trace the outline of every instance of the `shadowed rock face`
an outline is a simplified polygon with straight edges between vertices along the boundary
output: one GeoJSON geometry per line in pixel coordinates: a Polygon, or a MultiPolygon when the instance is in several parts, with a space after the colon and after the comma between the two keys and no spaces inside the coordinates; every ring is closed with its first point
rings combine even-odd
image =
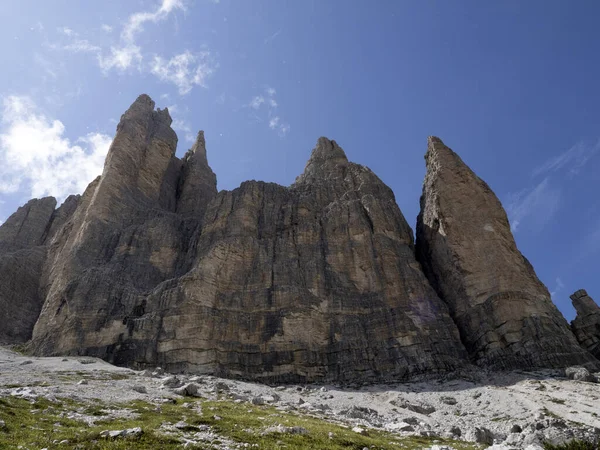
{"type": "Polygon", "coordinates": [[[474,174],[452,150],[445,146],[439,138],[430,136],[426,156],[427,173],[425,178],[417,227],[417,257],[431,283],[448,305],[472,360],[480,365],[495,369],[507,369],[533,367],[563,367],[570,364],[598,364],[591,355],[580,348],[567,323],[552,302],[548,290],[539,280],[530,264],[517,249],[504,209],[488,185],[474,174]]]}
{"type": "Polygon", "coordinates": [[[600,308],[588,294],[585,290],[578,290],[570,297],[577,312],[576,318],[571,322],[571,326],[574,333],[582,347],[587,350],[597,358],[600,359],[600,308]]]}
{"type": "Polygon", "coordinates": [[[394,201],[393,193],[369,169],[348,162],[344,151],[333,141],[320,137],[304,172],[291,187],[254,181],[243,183],[237,190],[216,192],[216,177],[208,165],[203,132],[181,161],[174,156],[176,141],[167,111],[154,111],[154,102],[142,95],[121,118],[102,175],[87,188],[74,214],[51,245],[40,282],[44,305],[34,330],[31,346],[38,355],[73,354],[95,355],[117,363],[139,367],[159,365],[170,370],[190,370],[276,382],[324,380],[370,381],[403,379],[420,373],[442,373],[465,364],[466,354],[447,309],[430,286],[415,259],[412,232],[394,201]]]}
{"type": "Polygon", "coordinates": [[[39,291],[42,272],[46,257],[48,246],[58,229],[62,227],[77,206],[80,196],[70,196],[61,207],[55,210],[56,200],[52,197],[31,200],[7,219],[0,229],[0,311],[2,312],[0,322],[0,342],[10,344],[26,342],[30,337],[44,300],[39,291]]]}

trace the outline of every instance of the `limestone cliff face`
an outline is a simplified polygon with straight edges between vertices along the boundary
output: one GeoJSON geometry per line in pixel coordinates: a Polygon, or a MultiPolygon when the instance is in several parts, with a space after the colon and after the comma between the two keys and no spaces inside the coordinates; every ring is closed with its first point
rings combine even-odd
{"type": "Polygon", "coordinates": [[[571,326],[574,333],[582,347],[587,350],[597,358],[600,359],[600,308],[588,294],[584,289],[575,292],[570,297],[577,312],[576,318],[572,321],[571,326]]]}
{"type": "Polygon", "coordinates": [[[441,373],[464,365],[466,354],[447,308],[430,286],[415,259],[412,232],[394,201],[393,193],[369,169],[348,162],[344,152],[334,141],[320,138],[303,173],[290,188],[263,182],[244,182],[237,190],[216,192],[216,177],[208,165],[203,133],[181,161],[174,156],[176,141],[167,111],[154,111],[154,102],[142,95],[122,117],[101,177],[89,186],[74,214],[51,246],[42,277],[43,308],[36,324],[31,345],[36,354],[88,354],[139,367],[160,365],[170,370],[189,370],[271,381],[351,380],[366,381],[406,378],[419,373],[441,373]]]}
{"type": "Polygon", "coordinates": [[[578,345],[565,320],[553,304],[548,291],[537,277],[531,265],[517,249],[506,214],[499,201],[487,184],[475,175],[452,150],[436,137],[430,137],[426,157],[427,173],[425,178],[417,227],[417,256],[433,286],[448,305],[472,360],[480,365],[497,369],[506,369],[532,367],[561,367],[570,364],[598,363],[578,345]]]}
{"type": "Polygon", "coordinates": [[[396,204],[392,191],[367,168],[350,162],[339,144],[320,137],[302,174],[288,187],[250,180],[234,190],[217,192],[216,177],[209,165],[203,131],[182,159],[175,157],[177,141],[168,111],[157,109],[149,96],[141,95],[122,116],[101,176],[92,182],[81,197],[70,197],[58,210],[54,199],[32,200],[0,227],[0,309],[0,340],[26,342],[36,355],[91,355],[138,368],[158,365],[170,371],[192,371],[280,383],[323,380],[368,382],[405,379],[415,375],[443,373],[469,364],[468,357],[493,367],[558,366],[592,361],[593,357],[581,349],[526,260],[517,252],[504,212],[490,189],[438,140],[430,141],[428,172],[419,223],[417,261],[412,231],[396,204]]]}

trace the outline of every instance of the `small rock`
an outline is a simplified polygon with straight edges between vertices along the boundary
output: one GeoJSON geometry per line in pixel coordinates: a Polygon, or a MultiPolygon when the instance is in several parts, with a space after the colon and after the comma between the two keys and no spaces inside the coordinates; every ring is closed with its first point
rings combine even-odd
{"type": "Polygon", "coordinates": [[[426,403],[412,403],[402,399],[397,400],[392,400],[391,403],[396,406],[407,409],[414,412],[421,414],[427,415],[431,414],[437,410],[433,406],[426,403]]]}
{"type": "Polygon", "coordinates": [[[22,366],[26,365],[33,364],[33,361],[31,360],[26,360],[22,362],[18,365],[22,366]]]}
{"type": "Polygon", "coordinates": [[[81,385],[87,385],[88,383],[88,381],[84,379],[81,380],[76,384],[81,385]]]}
{"type": "Polygon", "coordinates": [[[417,425],[421,422],[420,421],[418,418],[414,417],[408,417],[401,420],[405,421],[403,422],[413,425],[417,425]]]}
{"type": "Polygon", "coordinates": [[[365,435],[367,435],[368,434],[366,430],[362,428],[357,426],[352,428],[352,431],[358,434],[365,435]]]}
{"type": "Polygon", "coordinates": [[[164,375],[165,372],[164,371],[161,367],[157,367],[152,374],[154,377],[158,377],[164,375]]]}
{"type": "Polygon", "coordinates": [[[521,427],[517,424],[516,424],[512,426],[510,430],[510,433],[521,433],[523,431],[521,427]]]}
{"type": "Polygon", "coordinates": [[[79,360],[80,363],[85,365],[92,364],[96,363],[96,360],[92,359],[83,359],[79,360]]]}
{"type": "Polygon", "coordinates": [[[458,403],[456,399],[456,398],[448,396],[442,396],[440,399],[441,402],[448,405],[455,405],[458,403]]]}
{"type": "Polygon", "coordinates": [[[301,398],[299,398],[298,403],[300,405],[304,404],[306,402],[301,398]]]}
{"type": "Polygon", "coordinates": [[[274,393],[264,396],[263,397],[264,401],[268,403],[275,403],[279,401],[280,400],[280,396],[278,394],[274,393]]]}
{"type": "Polygon", "coordinates": [[[153,372],[149,369],[144,369],[146,370],[142,371],[140,375],[144,377],[153,377],[153,372]]]}
{"type": "Polygon", "coordinates": [[[215,385],[215,390],[218,392],[226,392],[230,390],[230,389],[229,385],[223,382],[217,382],[215,385]]]}
{"type": "Polygon", "coordinates": [[[65,445],[69,444],[69,440],[63,440],[58,443],[60,445],[65,445]]]}
{"type": "Polygon", "coordinates": [[[279,424],[277,425],[268,427],[264,430],[262,434],[276,433],[289,434],[296,434],[303,435],[308,434],[308,430],[302,427],[298,426],[289,427],[279,424]]]}
{"type": "Polygon", "coordinates": [[[459,437],[463,434],[462,433],[461,429],[457,426],[452,426],[449,430],[449,432],[452,436],[459,437]]]}
{"type": "Polygon", "coordinates": [[[70,361],[66,358],[64,358],[63,357],[62,362],[65,362],[70,361]]]}
{"type": "Polygon", "coordinates": [[[570,379],[579,381],[596,382],[596,377],[590,374],[590,373],[586,368],[579,366],[572,366],[574,367],[569,367],[565,369],[565,373],[566,377],[570,379]]]}
{"type": "Polygon", "coordinates": [[[169,376],[162,379],[162,386],[165,387],[174,388],[178,387],[183,383],[175,376],[169,376]]]}
{"type": "Polygon", "coordinates": [[[265,404],[265,400],[261,396],[257,396],[252,398],[251,403],[255,405],[263,405],[265,404]]]}
{"type": "Polygon", "coordinates": [[[199,387],[197,384],[193,383],[188,383],[181,387],[174,389],[174,393],[178,395],[195,397],[199,397],[200,396],[199,391],[199,387]]]}
{"type": "Polygon", "coordinates": [[[6,424],[5,421],[0,419],[0,429],[4,429],[6,428],[6,424]]]}
{"type": "Polygon", "coordinates": [[[191,382],[197,383],[201,383],[203,382],[203,378],[200,376],[193,376],[188,380],[191,382]]]}
{"type": "Polygon", "coordinates": [[[492,432],[488,429],[484,427],[476,427],[475,429],[471,430],[467,433],[467,440],[488,445],[493,445],[494,441],[494,436],[492,432]]]}
{"type": "Polygon", "coordinates": [[[221,419],[223,418],[217,415],[213,415],[213,419],[217,421],[223,420],[221,419]]]}
{"type": "Polygon", "coordinates": [[[476,399],[480,398],[482,394],[480,393],[482,392],[478,392],[474,394],[473,393],[472,398],[476,399]]]}
{"type": "Polygon", "coordinates": [[[133,387],[132,385],[132,390],[139,393],[146,394],[147,392],[147,390],[145,386],[141,385],[134,385],[133,387]]]}

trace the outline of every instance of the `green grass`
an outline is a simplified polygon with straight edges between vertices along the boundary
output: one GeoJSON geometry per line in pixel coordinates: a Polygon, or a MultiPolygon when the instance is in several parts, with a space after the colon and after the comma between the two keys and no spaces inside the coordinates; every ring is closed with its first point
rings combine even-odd
{"type": "MultiPolygon", "coordinates": [[[[178,436],[168,436],[157,432],[163,423],[168,422],[172,424],[184,420],[191,426],[186,431],[193,435],[199,425],[209,425],[221,438],[243,443],[258,444],[260,449],[278,449],[297,450],[320,449],[331,450],[372,448],[377,449],[419,449],[436,443],[449,445],[459,450],[481,449],[478,445],[457,441],[420,437],[403,438],[386,432],[369,429],[367,435],[358,434],[349,428],[314,417],[280,411],[270,406],[259,406],[233,402],[229,400],[216,401],[194,400],[187,399],[158,406],[147,402],[137,401],[116,405],[106,405],[99,403],[82,403],[71,400],[52,402],[41,398],[34,402],[12,397],[0,398],[0,418],[6,422],[6,428],[0,431],[0,449],[16,448],[20,445],[30,448],[62,448],[109,449],[137,449],[158,448],[168,450],[182,447],[178,436]],[[145,432],[139,438],[108,440],[99,436],[101,431],[139,427],[145,432]],[[309,433],[302,435],[273,433],[264,434],[265,427],[276,425],[304,427],[309,433]],[[85,422],[65,418],[65,412],[78,411],[94,418],[95,424],[89,427],[85,422]],[[107,409],[128,409],[131,414],[131,418],[117,419],[107,417],[107,409]],[[69,440],[68,447],[52,444],[63,440],[69,440]],[[189,402],[198,402],[192,409],[184,406],[189,402]]],[[[195,448],[210,448],[209,442],[195,448]]]]}

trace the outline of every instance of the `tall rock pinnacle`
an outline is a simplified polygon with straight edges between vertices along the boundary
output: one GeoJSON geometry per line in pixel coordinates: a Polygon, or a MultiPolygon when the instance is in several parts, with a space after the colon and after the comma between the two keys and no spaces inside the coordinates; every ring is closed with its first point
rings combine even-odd
{"type": "Polygon", "coordinates": [[[574,333],[582,347],[592,353],[596,358],[600,359],[600,308],[588,294],[584,289],[575,292],[570,297],[577,312],[576,318],[572,321],[571,326],[574,333]]]}
{"type": "Polygon", "coordinates": [[[540,281],[529,263],[517,249],[506,214],[499,200],[485,182],[475,175],[460,158],[437,137],[430,137],[425,157],[427,168],[417,226],[417,257],[433,286],[448,305],[472,360],[482,366],[501,369],[532,367],[560,367],[570,364],[597,363],[590,354],[581,349],[563,317],[552,302],[548,290],[540,281]]]}
{"type": "Polygon", "coordinates": [[[187,152],[183,158],[183,164],[182,173],[179,183],[179,193],[177,203],[177,213],[187,216],[202,218],[208,204],[217,195],[217,183],[216,176],[208,164],[204,132],[200,131],[194,144],[191,149],[187,152]]]}
{"type": "Polygon", "coordinates": [[[296,179],[296,183],[311,182],[315,182],[318,178],[323,176],[334,167],[341,164],[343,165],[349,163],[344,151],[336,142],[325,137],[320,137],[315,147],[312,151],[311,155],[302,174],[296,179]]]}

